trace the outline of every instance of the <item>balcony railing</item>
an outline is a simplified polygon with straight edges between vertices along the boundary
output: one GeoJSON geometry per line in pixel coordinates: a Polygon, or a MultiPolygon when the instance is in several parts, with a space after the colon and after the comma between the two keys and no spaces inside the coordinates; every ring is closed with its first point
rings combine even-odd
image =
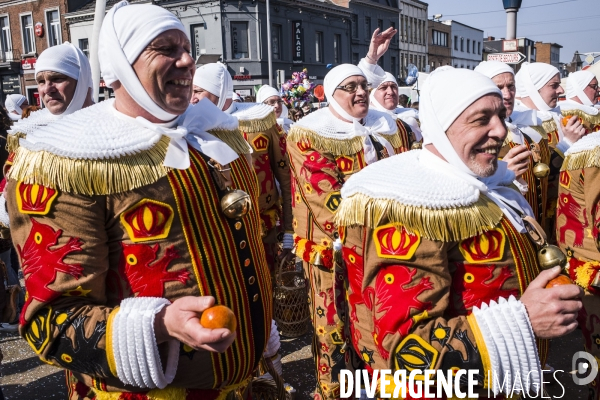
{"type": "Polygon", "coordinates": [[[20,51],[16,49],[11,49],[6,51],[2,51],[0,48],[0,62],[20,62],[21,60],[21,53],[20,51]]]}

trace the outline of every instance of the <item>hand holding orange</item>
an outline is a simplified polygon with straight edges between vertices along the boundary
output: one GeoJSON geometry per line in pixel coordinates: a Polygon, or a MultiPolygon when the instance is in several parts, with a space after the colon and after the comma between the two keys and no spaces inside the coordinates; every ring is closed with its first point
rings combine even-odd
{"type": "Polygon", "coordinates": [[[545,288],[551,288],[557,286],[570,284],[574,284],[573,283],[570,278],[565,275],[562,275],[562,274],[549,281],[545,288]]]}
{"type": "Polygon", "coordinates": [[[203,311],[200,320],[200,324],[204,327],[210,329],[228,328],[231,332],[235,332],[237,328],[237,320],[235,315],[231,309],[225,306],[221,305],[217,305],[207,309],[203,311]]]}

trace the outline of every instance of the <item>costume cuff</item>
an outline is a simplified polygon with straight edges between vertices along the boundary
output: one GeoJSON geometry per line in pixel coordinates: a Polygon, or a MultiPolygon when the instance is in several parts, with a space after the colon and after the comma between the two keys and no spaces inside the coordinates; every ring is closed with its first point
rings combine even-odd
{"type": "Polygon", "coordinates": [[[495,395],[503,392],[507,394],[514,388],[515,392],[532,390],[538,392],[541,382],[541,367],[534,335],[524,305],[512,296],[507,300],[503,298],[499,299],[498,303],[491,301],[489,307],[483,302],[480,308],[474,307],[470,323],[476,325],[474,329],[481,333],[477,339],[478,348],[485,347],[485,352],[488,357],[490,371],[483,371],[493,379],[489,383],[495,395]],[[482,339],[484,343],[479,343],[482,339]]]}
{"type": "Polygon", "coordinates": [[[364,58],[359,62],[358,66],[363,72],[368,81],[371,85],[373,89],[377,88],[385,79],[385,72],[377,63],[373,64],[368,63],[364,58]]]}
{"type": "Polygon", "coordinates": [[[144,297],[123,299],[119,309],[112,319],[112,329],[108,334],[112,337],[111,345],[118,378],[124,383],[145,389],[164,388],[173,381],[177,369],[179,350],[179,342],[173,339],[168,342],[169,347],[166,370],[163,369],[154,332],[154,325],[155,315],[164,307],[171,303],[164,298],[144,297]]]}
{"type": "Polygon", "coordinates": [[[558,142],[560,143],[557,143],[556,147],[562,154],[564,159],[564,153],[570,148],[572,144],[568,139],[564,138],[563,139],[558,142]]]}
{"type": "Polygon", "coordinates": [[[289,233],[284,233],[282,241],[282,245],[283,249],[292,249],[294,246],[294,241],[293,234],[289,233]]]}

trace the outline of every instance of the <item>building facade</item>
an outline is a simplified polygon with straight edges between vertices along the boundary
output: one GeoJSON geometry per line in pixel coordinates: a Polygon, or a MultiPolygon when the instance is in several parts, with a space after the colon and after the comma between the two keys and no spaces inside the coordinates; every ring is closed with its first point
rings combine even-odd
{"type": "Polygon", "coordinates": [[[415,65],[419,71],[425,71],[428,64],[428,41],[427,37],[428,25],[428,4],[418,0],[400,0],[400,10],[399,39],[400,61],[401,69],[400,74],[402,78],[406,78],[407,66],[411,64],[415,65]]]}
{"type": "Polygon", "coordinates": [[[560,62],[560,50],[563,46],[559,44],[555,43],[551,43],[535,42],[536,56],[537,62],[542,62],[550,64],[554,66],[560,70],[562,66],[560,62]]]}
{"type": "Polygon", "coordinates": [[[79,7],[84,0],[71,1],[65,0],[0,0],[0,100],[3,105],[7,94],[22,94],[26,96],[30,104],[40,104],[34,72],[36,60],[39,54],[49,47],[60,44],[69,39],[69,33],[64,18],[69,9],[79,7]]]}
{"type": "Polygon", "coordinates": [[[447,65],[453,65],[451,47],[452,44],[451,27],[439,21],[429,20],[428,23],[428,60],[431,72],[439,67],[447,65]]]}
{"type": "Polygon", "coordinates": [[[442,23],[450,27],[450,33],[452,40],[451,50],[452,66],[456,68],[464,68],[473,69],[482,61],[483,47],[483,30],[481,30],[453,20],[447,20],[442,23]]]}

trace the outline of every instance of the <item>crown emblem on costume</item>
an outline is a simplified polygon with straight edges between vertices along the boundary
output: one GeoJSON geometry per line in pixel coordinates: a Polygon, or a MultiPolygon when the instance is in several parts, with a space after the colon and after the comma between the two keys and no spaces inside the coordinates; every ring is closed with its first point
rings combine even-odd
{"type": "Polygon", "coordinates": [[[128,233],[131,241],[136,242],[140,242],[165,238],[168,236],[170,230],[174,215],[172,208],[167,204],[149,199],[143,199],[120,215],[120,219],[128,233]]]}
{"type": "Polygon", "coordinates": [[[559,181],[560,185],[568,189],[570,187],[571,177],[568,171],[561,171],[559,177],[559,181]]]}
{"type": "Polygon", "coordinates": [[[312,146],[309,139],[308,138],[304,138],[297,142],[297,146],[302,153],[304,153],[308,151],[312,146]]]}
{"type": "Polygon", "coordinates": [[[340,171],[344,173],[348,173],[353,171],[354,163],[353,159],[349,157],[343,156],[341,156],[336,158],[336,163],[340,171]]]}
{"type": "Polygon", "coordinates": [[[269,145],[269,140],[265,135],[261,134],[257,135],[252,141],[252,145],[255,151],[263,151],[267,149],[269,145]]]}
{"type": "Polygon", "coordinates": [[[49,212],[52,202],[57,197],[58,192],[54,189],[37,184],[27,184],[20,181],[17,186],[17,198],[18,208],[21,213],[28,214],[44,215],[49,212]]]}
{"type": "Polygon", "coordinates": [[[373,235],[378,255],[383,258],[408,259],[413,256],[420,242],[420,236],[416,233],[411,233],[406,230],[404,226],[395,226],[390,224],[379,227],[374,230],[373,235]]]}
{"type": "Polygon", "coordinates": [[[498,261],[502,259],[504,253],[505,237],[503,232],[497,229],[493,229],[485,232],[477,236],[472,237],[462,241],[458,247],[468,263],[476,263],[498,261]]]}

